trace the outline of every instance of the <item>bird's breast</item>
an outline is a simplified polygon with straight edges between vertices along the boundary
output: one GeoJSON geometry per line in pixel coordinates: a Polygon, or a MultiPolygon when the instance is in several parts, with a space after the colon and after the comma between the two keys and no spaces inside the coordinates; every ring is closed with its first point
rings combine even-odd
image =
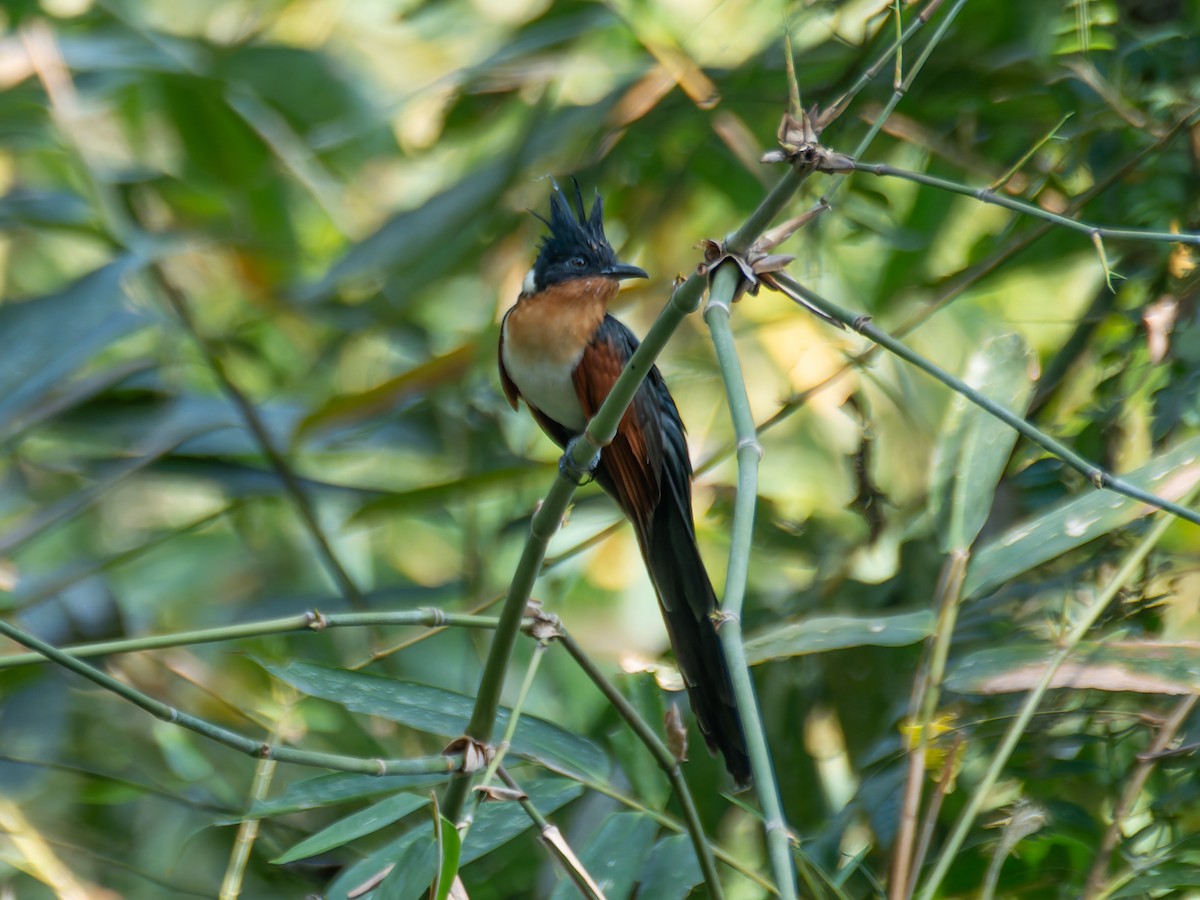
{"type": "Polygon", "coordinates": [[[617,281],[606,278],[587,278],[552,286],[537,294],[523,295],[504,321],[501,350],[505,370],[526,402],[571,431],[581,432],[586,424],[573,379],[573,373],[592,337],[603,321],[608,302],[617,292],[617,281]]]}

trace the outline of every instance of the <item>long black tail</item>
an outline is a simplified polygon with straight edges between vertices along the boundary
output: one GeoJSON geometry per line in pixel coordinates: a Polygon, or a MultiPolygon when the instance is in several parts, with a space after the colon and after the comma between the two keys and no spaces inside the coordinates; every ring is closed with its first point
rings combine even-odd
{"type": "Polygon", "coordinates": [[[727,659],[712,616],[717,608],[717,600],[695,539],[690,497],[681,497],[676,486],[664,483],[661,497],[646,532],[638,535],[643,555],[656,590],[670,639],[696,718],[710,751],[722,753],[728,770],[740,788],[750,784],[751,774],[742,725],[733,691],[727,659]]]}

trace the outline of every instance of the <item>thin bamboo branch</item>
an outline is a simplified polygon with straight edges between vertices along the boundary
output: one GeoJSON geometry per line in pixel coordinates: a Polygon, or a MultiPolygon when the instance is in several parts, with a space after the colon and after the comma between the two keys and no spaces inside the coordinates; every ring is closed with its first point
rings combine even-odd
{"type": "Polygon", "coordinates": [[[960,750],[964,741],[963,731],[958,731],[954,735],[935,788],[926,810],[919,840],[912,859],[910,876],[904,897],[911,897],[915,893],[917,880],[931,845],[937,822],[944,800],[955,780],[960,750]]]}
{"type": "Polygon", "coordinates": [[[557,827],[547,819],[525,795],[519,784],[503,767],[499,767],[499,776],[509,788],[522,793],[522,798],[518,801],[527,815],[539,830],[539,838],[548,851],[559,863],[578,891],[588,900],[605,900],[605,896],[565,840],[557,827]]]}
{"type": "Polygon", "coordinates": [[[479,805],[485,797],[485,791],[501,768],[514,736],[535,678],[548,646],[545,641],[538,641],[530,658],[522,684],[516,700],[512,705],[503,735],[479,782],[475,803],[458,826],[460,840],[465,840],[472,824],[479,805]]]}
{"type": "MultiPolygon", "coordinates": [[[[1055,225],[1046,222],[1021,235],[987,259],[965,271],[934,300],[924,305],[893,330],[894,337],[902,337],[910,333],[965,294],[968,290],[1052,231],[1055,225]]],[[[1173,126],[1159,139],[1135,153],[1101,179],[1090,189],[1073,200],[1068,208],[1069,212],[1077,211],[1132,172],[1142,161],[1159,151],[1181,134],[1200,110],[1197,106],[1176,120],[1173,126]]],[[[780,424],[805,405],[809,398],[834,384],[857,367],[864,365],[878,353],[880,348],[875,345],[852,357],[840,368],[819,382],[783,402],[778,410],[759,425],[757,430],[761,434],[780,424]]],[[[697,467],[697,472],[708,471],[732,452],[735,448],[731,445],[719,449],[697,467]]]]}
{"type": "MultiPolygon", "coordinates": [[[[926,63],[965,4],[967,0],[957,0],[940,22],[937,28],[904,79],[895,81],[893,93],[886,104],[856,148],[852,156],[855,160],[865,152],[900,102],[907,93],[915,79],[926,63]]],[[[829,204],[835,193],[847,179],[845,175],[837,177],[831,187],[821,198],[822,203],[829,204]]],[[[899,53],[901,42],[897,41],[897,53],[899,53]]],[[[921,15],[925,15],[931,10],[927,8],[921,15]]],[[[924,24],[923,20],[919,17],[917,23],[924,24]]]]}
{"type": "Polygon", "coordinates": [[[758,485],[758,469],[762,453],[730,324],[731,306],[742,274],[736,264],[724,263],[715,272],[704,317],[709,328],[725,386],[727,400],[738,443],[738,481],[733,518],[728,569],[722,599],[718,632],[725,651],[744,731],[756,789],[764,818],[764,826],[773,873],[782,898],[788,899],[796,897],[796,874],[791,855],[792,836],[784,818],[777,781],[742,641],[741,617],[749,568],[758,485]]]}
{"type": "Polygon", "coordinates": [[[831,121],[839,116],[856,96],[866,87],[901,50],[905,44],[921,30],[941,6],[943,0],[931,0],[917,16],[900,37],[891,44],[859,77],[823,114],[826,121],[831,121]]]}
{"type": "Polygon", "coordinates": [[[1034,443],[1051,453],[1082,474],[1098,489],[1104,489],[1141,501],[1194,524],[1200,525],[1200,513],[1140,488],[1090,462],[1062,443],[1046,434],[1028,421],[976,391],[960,379],[945,371],[871,323],[870,317],[852,314],[800,284],[784,273],[777,273],[774,278],[782,287],[828,315],[842,322],[949,387],[1014,429],[1034,443]]]}
{"type": "MultiPolygon", "coordinates": [[[[60,653],[78,659],[120,653],[128,653],[302,631],[318,631],[340,627],[388,626],[494,628],[498,620],[494,617],[452,613],[431,609],[405,611],[326,614],[313,610],[297,615],[236,625],[159,635],[79,644],[57,649],[60,653]]],[[[25,665],[44,663],[50,658],[41,652],[0,655],[0,670],[25,665]]]]}
{"type": "MultiPolygon", "coordinates": [[[[240,895],[247,864],[261,825],[261,819],[257,817],[247,817],[240,822],[219,894],[219,900],[235,900],[240,895]]],[[[273,779],[277,761],[267,758],[258,760],[250,792],[247,809],[266,797],[273,779]]],[[[273,730],[272,737],[276,739],[281,733],[286,711],[273,730]]]]}
{"type": "Polygon", "coordinates": [[[919,184],[970,197],[980,202],[995,205],[1058,225],[1066,229],[1082,233],[1093,239],[1115,239],[1200,245],[1200,233],[1178,233],[1141,229],[1122,229],[1096,225],[1051,212],[1032,204],[997,193],[989,186],[978,188],[922,173],[900,169],[886,164],[876,164],[854,161],[853,166],[856,171],[875,175],[899,178],[919,184]]]}
{"type": "Polygon", "coordinates": [[[404,760],[371,759],[299,750],[249,738],[205,721],[165,704],[1,619],[0,634],[30,648],[48,659],[117,695],[163,721],[183,727],[211,740],[253,757],[348,772],[379,775],[406,774],[429,774],[452,771],[461,763],[457,756],[438,755],[404,760]]]}

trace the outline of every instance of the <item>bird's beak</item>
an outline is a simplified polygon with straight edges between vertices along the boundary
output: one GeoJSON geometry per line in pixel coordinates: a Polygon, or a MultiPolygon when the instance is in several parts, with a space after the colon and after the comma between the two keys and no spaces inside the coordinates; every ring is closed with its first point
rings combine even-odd
{"type": "Polygon", "coordinates": [[[617,279],[634,278],[649,278],[648,274],[642,269],[636,266],[618,263],[604,268],[600,274],[617,279]]]}

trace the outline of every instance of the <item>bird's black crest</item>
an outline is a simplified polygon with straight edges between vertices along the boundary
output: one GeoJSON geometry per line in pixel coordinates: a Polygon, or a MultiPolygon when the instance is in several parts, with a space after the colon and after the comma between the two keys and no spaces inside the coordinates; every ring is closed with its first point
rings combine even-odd
{"type": "Polygon", "coordinates": [[[573,212],[567,198],[557,182],[552,181],[553,189],[550,200],[550,215],[549,220],[535,212],[534,215],[549,227],[550,233],[542,239],[533,271],[536,289],[541,290],[552,284],[573,278],[599,274],[606,268],[616,264],[616,254],[604,235],[602,199],[597,191],[590,215],[585,212],[582,193],[577,181],[573,179],[575,190],[576,208],[573,212]]]}

